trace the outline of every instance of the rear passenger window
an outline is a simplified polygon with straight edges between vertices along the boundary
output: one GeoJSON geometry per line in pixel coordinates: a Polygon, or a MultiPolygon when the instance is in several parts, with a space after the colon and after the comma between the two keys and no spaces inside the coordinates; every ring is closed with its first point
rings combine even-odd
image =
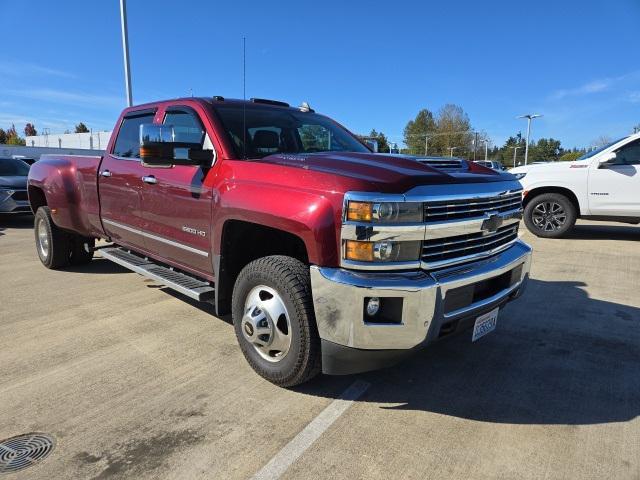
{"type": "Polygon", "coordinates": [[[115,145],[112,154],[116,156],[130,158],[140,158],[139,152],[140,150],[140,125],[152,123],[155,115],[154,113],[141,114],[141,115],[125,117],[119,130],[115,145]]]}

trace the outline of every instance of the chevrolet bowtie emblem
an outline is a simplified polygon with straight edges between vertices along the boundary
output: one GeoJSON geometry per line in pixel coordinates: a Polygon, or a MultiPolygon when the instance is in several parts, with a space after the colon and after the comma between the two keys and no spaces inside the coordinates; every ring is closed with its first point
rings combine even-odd
{"type": "Polygon", "coordinates": [[[502,216],[495,214],[491,214],[488,218],[483,221],[481,228],[484,232],[492,233],[496,232],[498,228],[502,226],[504,220],[502,216]]]}

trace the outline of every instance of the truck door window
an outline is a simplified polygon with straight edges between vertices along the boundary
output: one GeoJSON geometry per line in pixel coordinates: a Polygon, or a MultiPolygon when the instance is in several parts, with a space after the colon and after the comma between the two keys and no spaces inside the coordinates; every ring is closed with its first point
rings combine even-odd
{"type": "Polygon", "coordinates": [[[173,128],[176,141],[188,143],[196,143],[201,145],[204,150],[209,150],[214,151],[214,159],[215,157],[215,150],[212,143],[201,122],[197,114],[189,110],[170,110],[166,113],[163,124],[168,125],[173,125],[173,128]]]}
{"type": "Polygon", "coordinates": [[[640,164],[640,140],[637,140],[626,145],[619,149],[616,153],[616,159],[615,164],[632,165],[636,165],[640,164]]]}
{"type": "Polygon", "coordinates": [[[173,125],[176,141],[188,143],[194,143],[203,144],[205,133],[204,129],[198,117],[193,113],[186,111],[170,111],[165,115],[164,124],[167,125],[173,125]]]}
{"type": "Polygon", "coordinates": [[[120,127],[112,154],[115,156],[129,158],[140,158],[139,152],[140,150],[140,125],[147,123],[153,123],[154,113],[147,113],[140,115],[131,115],[124,118],[120,127]]]}

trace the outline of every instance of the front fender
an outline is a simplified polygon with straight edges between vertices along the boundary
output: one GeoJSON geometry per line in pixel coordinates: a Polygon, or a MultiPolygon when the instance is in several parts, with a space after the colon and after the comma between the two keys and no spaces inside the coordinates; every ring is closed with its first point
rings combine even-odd
{"type": "MultiPolygon", "coordinates": [[[[310,264],[322,266],[339,266],[339,246],[338,227],[341,215],[343,194],[337,193],[325,194],[291,188],[253,183],[237,183],[231,188],[225,189],[218,200],[220,208],[213,208],[219,214],[213,221],[213,225],[222,225],[229,220],[241,220],[284,231],[297,236],[304,242],[310,264]]],[[[218,255],[221,251],[222,231],[214,237],[213,252],[218,255]]]]}
{"type": "Polygon", "coordinates": [[[520,180],[525,191],[529,194],[536,190],[540,190],[550,189],[557,190],[559,189],[568,191],[575,197],[578,203],[580,212],[579,213],[583,215],[588,214],[589,209],[587,201],[587,181],[586,177],[583,182],[572,182],[564,181],[561,179],[546,180],[542,179],[532,179],[526,182],[526,177],[520,180]]]}

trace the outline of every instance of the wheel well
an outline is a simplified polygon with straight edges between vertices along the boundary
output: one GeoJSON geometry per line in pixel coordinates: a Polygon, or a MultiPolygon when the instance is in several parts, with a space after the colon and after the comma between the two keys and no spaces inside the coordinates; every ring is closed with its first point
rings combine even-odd
{"type": "Polygon", "coordinates": [[[28,186],[28,196],[31,208],[34,215],[40,207],[48,205],[46,199],[44,192],[40,188],[32,186],[28,186]]]}
{"type": "Polygon", "coordinates": [[[526,207],[529,202],[535,197],[542,194],[551,193],[557,193],[563,195],[569,199],[575,207],[577,216],[580,216],[580,206],[577,198],[575,194],[569,189],[561,187],[553,187],[541,187],[528,191],[523,201],[523,206],[526,207]]]}
{"type": "Polygon", "coordinates": [[[288,232],[253,223],[234,220],[229,220],[224,225],[222,234],[221,253],[217,267],[216,292],[217,313],[221,315],[230,313],[233,288],[238,275],[245,266],[252,261],[262,257],[273,255],[284,255],[295,258],[308,265],[308,256],[305,244],[301,238],[288,232]]]}

